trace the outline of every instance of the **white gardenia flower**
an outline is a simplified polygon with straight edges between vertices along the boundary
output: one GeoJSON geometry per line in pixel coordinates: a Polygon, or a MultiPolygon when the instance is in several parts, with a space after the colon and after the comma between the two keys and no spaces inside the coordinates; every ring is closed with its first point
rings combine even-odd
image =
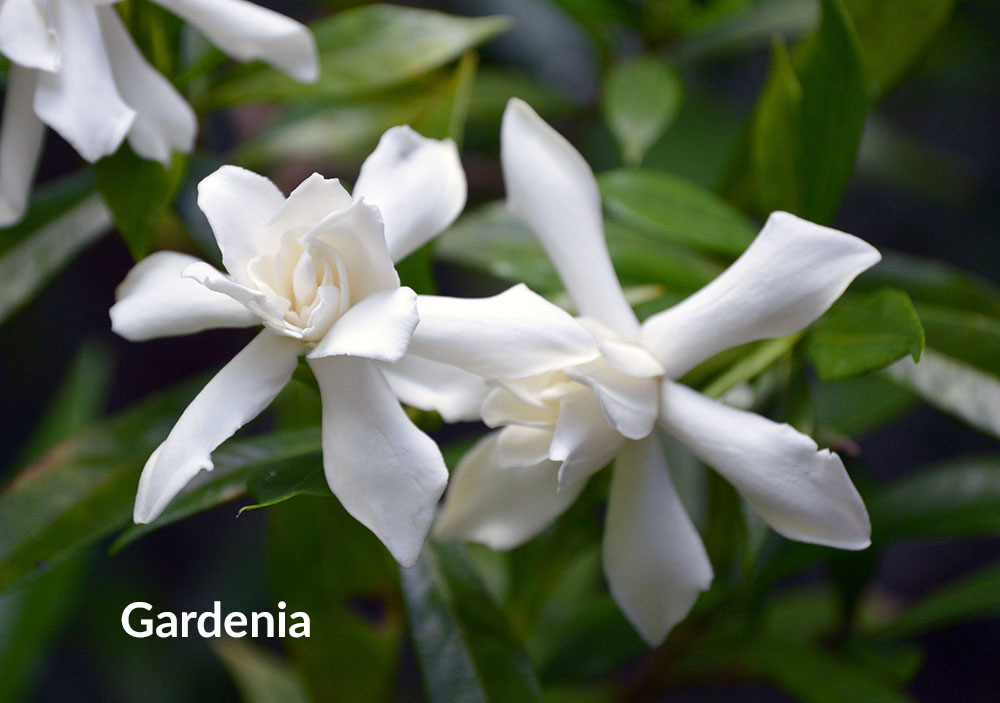
{"type": "Polygon", "coordinates": [[[868,514],[839,457],[789,426],[718,402],[674,381],[700,362],[725,349],[756,340],[796,333],[817,318],[838,298],[857,275],[880,260],[879,252],[859,238],[779,212],[772,214],[750,248],[718,278],[688,299],[640,324],[626,300],[606,249],[599,191],[592,172],[580,154],[525,103],[513,99],[505,112],[502,128],[502,157],[509,207],[535,230],[602,353],[599,359],[519,381],[493,377],[494,388],[482,406],[483,421],[500,429],[486,436],[459,464],[434,531],[439,538],[480,541],[496,549],[509,549],[534,536],[572,503],[590,475],[614,460],[603,547],[603,562],[611,593],[631,623],[651,646],[660,643],[710,584],[714,574],[700,538],[678,498],[654,427],[658,425],[727,479],[770,526],[787,538],[845,549],[863,549],[871,543],[868,514]]]}
{"type": "MultiPolygon", "coordinates": [[[[168,164],[172,151],[191,151],[197,130],[196,114],[170,82],[149,64],[138,49],[113,6],[119,0],[0,0],[0,52],[11,61],[0,131],[0,227],[16,223],[24,214],[43,142],[44,124],[54,129],[91,163],[115,152],[126,137],[138,156],[168,164]]],[[[217,46],[239,60],[263,59],[299,81],[315,81],[318,76],[317,50],[311,32],[299,22],[244,0],[152,0],[196,27],[217,46]]]]}
{"type": "Polygon", "coordinates": [[[228,275],[186,254],[157,252],[135,265],[117,291],[118,300],[110,311],[113,331],[135,341],[220,327],[264,326],[259,335],[208,383],[149,459],[140,478],[134,513],[136,523],[152,522],[199,471],[212,469],[211,452],[269,405],[290,379],[302,354],[316,376],[322,397],[323,463],[328,484],[345,508],[378,536],[401,564],[411,566],[418,556],[448,476],[438,446],[408,419],[385,378],[413,347],[423,356],[415,363],[435,367],[460,361],[478,375],[511,375],[515,350],[529,350],[525,373],[535,374],[560,366],[568,358],[582,361],[598,355],[592,340],[570,315],[520,285],[490,299],[458,300],[436,296],[420,297],[401,285],[393,264],[448,226],[465,206],[466,183],[454,142],[425,139],[407,127],[389,129],[364,165],[352,196],[336,181],[313,174],[286,199],[267,178],[227,165],[200,182],[198,202],[214,231],[228,275]],[[424,334],[410,342],[418,323],[424,334]]]}

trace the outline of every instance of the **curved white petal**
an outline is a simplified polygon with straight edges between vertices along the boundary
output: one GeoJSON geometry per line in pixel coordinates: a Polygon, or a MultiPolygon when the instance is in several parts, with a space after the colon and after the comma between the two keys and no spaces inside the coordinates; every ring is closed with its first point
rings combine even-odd
{"type": "Polygon", "coordinates": [[[492,432],[477,443],[460,461],[452,476],[449,489],[434,528],[434,537],[447,541],[475,541],[498,550],[512,549],[540,533],[570,506],[585,486],[584,481],[560,491],[557,482],[558,463],[547,461],[531,466],[501,467],[497,455],[498,432],[492,432]]]}
{"type": "Polygon", "coordinates": [[[0,131],[0,227],[12,225],[22,218],[27,207],[33,182],[44,140],[44,125],[33,112],[33,98],[36,81],[36,71],[12,64],[9,70],[0,131]]]}
{"type": "Polygon", "coordinates": [[[580,314],[595,318],[629,340],[637,337],[640,325],[626,300],[609,255],[604,233],[600,194],[592,171],[583,158],[569,142],[547,124],[523,101],[512,99],[505,110],[501,128],[501,157],[509,208],[533,228],[552,261],[580,314]]]}
{"type": "Polygon", "coordinates": [[[261,59],[282,70],[294,79],[305,82],[314,82],[319,76],[319,67],[315,40],[307,27],[284,15],[243,0],[153,0],[158,4],[195,26],[213,43],[230,55],[241,60],[261,59]]]}
{"type": "Polygon", "coordinates": [[[630,376],[611,367],[603,357],[596,360],[566,370],[567,375],[592,389],[596,395],[607,422],[625,437],[636,440],[648,436],[653,430],[659,410],[660,381],[654,378],[630,376]]]}
{"type": "Polygon", "coordinates": [[[625,439],[609,425],[594,392],[581,386],[579,391],[567,394],[560,404],[558,418],[550,445],[548,458],[562,463],[558,478],[562,489],[588,477],[608,464],[619,452],[625,439]]]}
{"type": "Polygon", "coordinates": [[[378,291],[399,288],[399,277],[389,256],[384,235],[383,223],[378,207],[357,198],[345,209],[331,213],[302,236],[302,241],[319,240],[333,247],[344,259],[350,282],[351,300],[360,300],[378,291]]]}
{"type": "Polygon", "coordinates": [[[456,145],[452,140],[436,140],[423,137],[406,125],[389,129],[381,138],[377,147],[364,163],[353,192],[355,197],[362,197],[379,208],[384,220],[386,240],[392,261],[398,261],[417,249],[446,228],[458,217],[466,202],[467,184],[456,145]]]}
{"type": "Polygon", "coordinates": [[[264,228],[262,236],[266,241],[280,242],[281,236],[287,232],[304,228],[311,228],[320,222],[331,213],[349,208],[354,201],[337,179],[326,179],[318,173],[314,173],[292,191],[285,202],[274,214],[264,228]]]}
{"type": "Polygon", "coordinates": [[[60,66],[60,52],[56,35],[46,19],[43,9],[36,0],[4,0],[0,5],[0,53],[19,66],[54,72],[60,66]]]}
{"type": "Polygon", "coordinates": [[[708,589],[713,577],[712,568],[699,535],[687,515],[670,478],[663,451],[656,436],[637,442],[627,442],[614,466],[603,544],[603,562],[611,593],[626,617],[649,645],[658,646],[673,627],[686,616],[702,591],[708,589]]]}
{"type": "Polygon", "coordinates": [[[248,263],[258,254],[275,252],[280,244],[280,239],[265,236],[264,229],[285,203],[284,195],[269,179],[240,167],[225,165],[203,179],[198,186],[198,204],[208,220],[223,256],[223,263],[229,274],[238,282],[244,285],[251,283],[246,272],[248,263]]]}
{"type": "Polygon", "coordinates": [[[302,338],[302,333],[298,329],[286,324],[283,319],[282,311],[278,309],[267,295],[251,287],[242,285],[205,262],[197,260],[184,268],[181,275],[201,285],[210,291],[227,296],[257,316],[260,321],[268,324],[282,335],[302,338]]]}
{"type": "Polygon", "coordinates": [[[148,63],[132,40],[115,9],[109,6],[96,8],[116,85],[122,97],[136,112],[136,117],[128,134],[128,140],[135,153],[142,157],[168,165],[173,151],[190,152],[193,147],[197,129],[197,119],[192,108],[167,79],[148,63]]]}
{"type": "Polygon", "coordinates": [[[758,513],[779,533],[792,539],[845,549],[863,549],[869,545],[871,528],[867,512],[839,457],[828,450],[820,450],[812,439],[786,424],[779,424],[753,413],[725,406],[681,384],[665,383],[662,404],[662,422],[665,429],[685,443],[696,456],[726,478],[758,513]]]}
{"type": "Polygon", "coordinates": [[[326,477],[331,489],[351,515],[374,532],[402,566],[409,567],[416,562],[434,517],[438,501],[447,483],[448,475],[441,453],[433,440],[412,424],[387,384],[376,362],[345,356],[308,361],[319,383],[323,408],[323,460],[326,477]]]}
{"type": "Polygon", "coordinates": [[[352,307],[338,319],[307,358],[314,359],[343,355],[368,358],[395,364],[405,356],[414,330],[418,324],[417,303],[416,293],[409,288],[403,287],[374,293],[352,307]]]}
{"type": "Polygon", "coordinates": [[[131,341],[142,341],[161,337],[190,334],[208,329],[248,327],[259,323],[259,318],[244,306],[227,295],[210,290],[192,279],[182,276],[183,271],[199,259],[180,253],[163,251],[152,254],[134,266],[116,290],[116,302],[110,309],[112,331],[131,341]]]}
{"type": "Polygon", "coordinates": [[[420,320],[411,343],[411,352],[424,358],[456,366],[489,379],[522,378],[594,358],[598,352],[593,338],[566,312],[520,284],[496,296],[479,299],[464,299],[436,296],[418,296],[420,320]]]}
{"type": "Polygon", "coordinates": [[[558,417],[558,410],[550,405],[532,403],[514,393],[505,384],[491,389],[484,399],[481,408],[482,421],[488,426],[495,427],[511,424],[540,428],[553,428],[558,417]]]}
{"type": "Polygon", "coordinates": [[[147,461],[140,478],[134,511],[134,521],[139,524],[148,523],[157,518],[169,503],[199,471],[213,469],[210,453],[269,405],[288,382],[296,367],[301,345],[265,330],[228,363],[205,387],[184,411],[166,439],[147,461]]]}
{"type": "Polygon", "coordinates": [[[62,58],[59,68],[53,72],[42,71],[38,72],[34,103],[34,109],[39,118],[55,130],[74,147],[84,159],[93,162],[116,151],[135,120],[136,112],[122,100],[116,87],[94,6],[74,0],[51,0],[52,21],[59,39],[62,58]]]}
{"type": "Polygon", "coordinates": [[[881,260],[878,251],[858,237],[809,222],[788,213],[774,212],[768,219],[759,235],[738,260],[712,282],[679,304],[648,319],[642,327],[642,344],[664,364],[668,377],[676,378],[718,352],[750,341],[788,335],[801,330],[825,312],[859,274],[881,260]]]}
{"type": "Polygon", "coordinates": [[[422,410],[438,412],[446,423],[480,420],[480,406],[491,389],[482,378],[458,368],[424,359],[410,353],[397,363],[382,365],[383,374],[396,396],[404,403],[422,410]]]}
{"type": "Polygon", "coordinates": [[[512,468],[537,465],[549,459],[549,452],[553,437],[552,428],[541,428],[512,425],[499,430],[497,436],[497,461],[502,468],[512,468]]]}

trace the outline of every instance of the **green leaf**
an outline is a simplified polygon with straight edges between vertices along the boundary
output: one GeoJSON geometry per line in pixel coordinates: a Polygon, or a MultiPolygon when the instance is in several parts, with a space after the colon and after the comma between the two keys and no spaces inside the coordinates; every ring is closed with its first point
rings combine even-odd
{"type": "Polygon", "coordinates": [[[932,41],[946,24],[954,4],[954,0],[844,0],[845,6],[856,28],[861,47],[865,70],[872,97],[878,99],[894,88],[927,52],[932,41]]]}
{"type": "Polygon", "coordinates": [[[386,5],[371,5],[337,13],[312,25],[320,56],[320,78],[316,84],[299,83],[272,69],[258,64],[237,69],[217,85],[206,98],[210,106],[216,108],[251,102],[270,102],[300,99],[323,100],[354,98],[397,86],[453,61],[470,49],[505,31],[510,24],[505,17],[459,17],[431,11],[386,5]]]}
{"type": "Polygon", "coordinates": [[[839,380],[861,375],[883,368],[909,354],[915,361],[919,361],[925,345],[924,331],[910,298],[900,290],[886,289],[861,298],[853,297],[840,299],[812,328],[805,348],[823,381],[839,380]]]}
{"type": "Polygon", "coordinates": [[[288,664],[271,651],[245,641],[224,639],[212,645],[212,649],[223,663],[235,682],[240,693],[243,703],[307,703],[309,699],[302,685],[288,664]]]}
{"type": "Polygon", "coordinates": [[[621,169],[600,174],[598,180],[605,206],[610,217],[633,227],[656,235],[668,241],[690,246],[698,250],[734,258],[743,252],[756,235],[756,228],[751,221],[719,197],[689,181],[658,171],[621,169]]]}
{"type": "Polygon", "coordinates": [[[334,497],[328,485],[323,468],[321,453],[306,461],[298,462],[294,465],[279,467],[253,475],[247,483],[247,490],[257,503],[239,508],[239,515],[246,511],[272,506],[298,496],[310,495],[330,498],[334,497]]]}
{"type": "Polygon", "coordinates": [[[925,304],[919,304],[917,310],[927,334],[927,345],[934,350],[957,360],[970,364],[995,376],[1000,376],[1000,318],[966,311],[925,304]]]}
{"type": "Polygon", "coordinates": [[[978,458],[966,458],[943,463],[896,481],[867,500],[873,526],[873,539],[885,543],[904,538],[931,538],[1000,534],[1000,457],[991,456],[978,458]]]}
{"type": "Polygon", "coordinates": [[[171,502],[160,516],[151,523],[130,525],[118,535],[109,552],[114,554],[149,533],[171,524],[245,495],[252,483],[272,474],[278,482],[284,475],[297,476],[321,464],[321,443],[319,427],[307,427],[299,429],[284,430],[258,437],[226,443],[212,454],[214,469],[210,472],[202,472],[171,502]]]}
{"type": "Polygon", "coordinates": [[[111,227],[111,215],[98,195],[90,193],[89,185],[81,185],[74,198],[65,194],[53,199],[50,207],[36,206],[22,224],[3,233],[3,237],[18,242],[0,256],[0,323],[33,298],[45,284],[68,264],[74,257],[109,231],[111,227]]]}
{"type": "Polygon", "coordinates": [[[169,169],[158,162],[144,159],[136,155],[128,145],[124,144],[116,153],[100,160],[95,166],[98,188],[111,211],[115,225],[136,261],[148,253],[156,222],[176,191],[184,171],[186,158],[176,153],[169,169]]]}
{"type": "Polygon", "coordinates": [[[918,365],[907,359],[896,363],[885,371],[893,380],[919,396],[930,405],[956,416],[977,429],[1000,438],[1000,378],[984,372],[970,365],[939,353],[932,349],[927,349],[918,365]]]}
{"type": "Polygon", "coordinates": [[[433,703],[459,701],[542,701],[541,689],[524,651],[512,633],[502,613],[490,597],[473,569],[458,546],[429,545],[413,569],[400,570],[414,644],[429,698],[433,703]]]}
{"type": "Polygon", "coordinates": [[[363,701],[375,703],[392,701],[403,640],[405,618],[399,593],[396,565],[389,553],[373,534],[348,514],[338,502],[306,496],[270,508],[268,549],[270,582],[275,599],[286,600],[288,612],[304,611],[310,615],[310,638],[289,638],[284,641],[312,701],[363,701]]]}
{"type": "Polygon", "coordinates": [[[763,213],[784,209],[816,222],[831,221],[853,169],[869,104],[859,42],[854,28],[841,0],[823,0],[820,24],[815,32],[798,44],[789,56],[781,42],[775,45],[770,73],[755,110],[750,129],[750,165],[758,209],[763,213]]]}
{"type": "MultiPolygon", "coordinates": [[[[913,407],[918,401],[913,394],[887,378],[882,373],[830,383],[819,384],[812,390],[818,424],[846,437],[862,437],[887,424],[913,407]]],[[[835,439],[820,444],[835,444],[835,439]]]]}
{"type": "Polygon", "coordinates": [[[1000,564],[993,564],[981,570],[940,587],[932,593],[906,608],[883,629],[877,631],[878,638],[910,638],[929,631],[950,627],[961,623],[1000,616],[1000,564]]]}
{"type": "Polygon", "coordinates": [[[664,133],[676,117],[683,97],[683,84],[680,76],[670,64],[656,56],[646,56],[621,62],[612,67],[604,83],[602,106],[605,119],[621,146],[625,163],[631,166],[638,166],[646,152],[664,133]]]}

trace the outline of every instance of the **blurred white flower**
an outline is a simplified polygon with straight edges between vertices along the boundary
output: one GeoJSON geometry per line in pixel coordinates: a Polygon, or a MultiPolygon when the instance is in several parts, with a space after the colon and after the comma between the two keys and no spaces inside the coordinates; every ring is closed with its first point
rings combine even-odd
{"type": "Polygon", "coordinates": [[[856,237],[779,212],[773,214],[747,251],[712,283],[679,304],[640,323],[626,301],[610,259],[604,237],[600,195],[592,172],[580,154],[521,100],[509,102],[502,125],[502,157],[509,207],[535,230],[602,353],[598,359],[514,382],[497,376],[480,412],[487,425],[504,428],[487,435],[459,464],[434,531],[439,538],[480,541],[496,549],[510,549],[535,535],[570,505],[596,470],[615,460],[604,535],[603,564],[613,597],[647,642],[656,646],[687,613],[714,576],[705,549],[674,488],[660,443],[652,433],[656,424],[725,477],[776,531],[792,539],[848,549],[868,547],[871,527],[866,510],[839,457],[789,426],[725,405],[674,381],[702,361],[723,350],[752,341],[795,333],[824,313],[857,275],[881,259],[877,250],[856,237]]]}
{"type": "MultiPolygon", "coordinates": [[[[198,128],[194,112],[172,85],[147,62],[128,33],[111,0],[0,0],[0,52],[11,60],[0,137],[0,227],[18,222],[25,209],[43,141],[43,124],[52,127],[91,163],[115,152],[126,136],[137,155],[167,164],[173,151],[191,151],[198,128]]],[[[243,0],[153,0],[199,29],[220,48],[240,60],[263,59],[301,81],[315,81],[319,74],[315,40],[305,26],[285,16],[243,0]]]]}
{"type": "Polygon", "coordinates": [[[521,286],[483,300],[456,300],[434,296],[421,297],[419,317],[417,295],[401,285],[393,263],[450,225],[466,203],[466,183],[454,142],[425,139],[406,127],[389,129],[363,167],[352,198],[338,182],[313,174],[287,198],[266,178],[232,166],[223,167],[200,182],[198,202],[213,228],[228,275],[183,253],[159,252],[138,263],[120,286],[110,314],[114,331],[132,341],[194,332],[215,327],[265,326],[263,331],[206,385],[143,467],[133,515],[138,524],[152,521],[200,470],[212,470],[211,452],[272,402],[291,377],[302,354],[317,378],[322,397],[323,462],[328,484],[345,508],[379,537],[402,565],[412,565],[418,556],[448,476],[438,446],[408,419],[384,376],[412,347],[423,355],[419,363],[436,366],[460,360],[476,373],[509,375],[520,348],[532,352],[518,364],[531,374],[597,356],[592,340],[570,315],[521,286]],[[410,344],[419,320],[423,335],[410,344]]]}

